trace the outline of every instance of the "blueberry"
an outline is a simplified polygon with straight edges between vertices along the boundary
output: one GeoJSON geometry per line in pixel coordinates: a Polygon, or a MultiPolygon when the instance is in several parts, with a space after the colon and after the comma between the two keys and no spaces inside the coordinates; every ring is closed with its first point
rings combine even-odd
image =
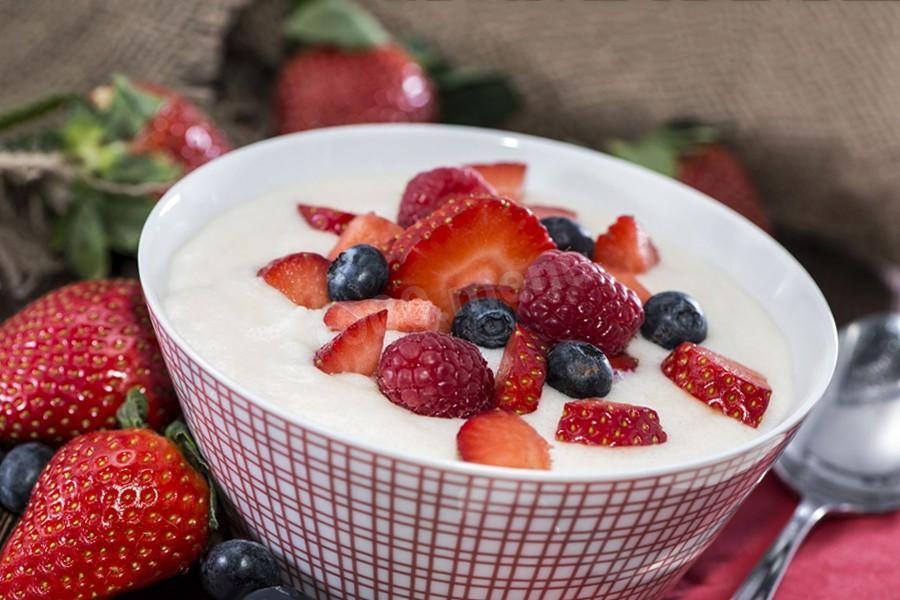
{"type": "Polygon", "coordinates": [[[555,216],[541,219],[541,222],[545,227],[559,250],[566,251],[573,251],[582,254],[588,258],[593,260],[594,240],[590,235],[581,225],[569,218],[555,216]]]}
{"type": "Polygon", "coordinates": [[[254,591],[248,595],[244,596],[242,600],[307,600],[307,597],[296,590],[285,586],[277,586],[273,587],[268,587],[254,591]]]}
{"type": "Polygon", "coordinates": [[[505,346],[515,327],[515,318],[513,310],[505,303],[495,298],[478,298],[468,302],[456,313],[452,325],[452,332],[454,336],[465,339],[480,346],[488,348],[499,348],[505,346]]]}
{"type": "Polygon", "coordinates": [[[201,576],[202,584],[207,593],[217,600],[238,600],[256,590],[277,585],[279,581],[278,567],[272,554],[262,545],[248,540],[232,539],[213,546],[208,552],[201,565],[201,576]]]}
{"type": "Polygon", "coordinates": [[[32,490],[41,472],[53,456],[54,450],[48,446],[35,442],[30,442],[14,447],[0,463],[0,504],[13,513],[21,514],[25,509],[31,495],[32,490]]]}
{"type": "Polygon", "coordinates": [[[546,383],[563,393],[574,398],[603,397],[608,394],[612,386],[613,372],[607,357],[598,347],[585,342],[565,341],[556,345],[548,354],[546,383]]]}
{"type": "Polygon", "coordinates": [[[707,336],[707,325],[704,313],[698,302],[688,295],[678,291],[667,291],[653,295],[644,305],[645,320],[641,328],[643,337],[666,349],[673,349],[685,340],[700,344],[707,336]]]}
{"type": "Polygon", "coordinates": [[[389,269],[386,259],[379,250],[369,244],[361,244],[351,247],[343,252],[333,261],[328,270],[327,277],[329,298],[336,301],[353,300],[360,300],[374,297],[382,293],[388,281],[389,269]]]}

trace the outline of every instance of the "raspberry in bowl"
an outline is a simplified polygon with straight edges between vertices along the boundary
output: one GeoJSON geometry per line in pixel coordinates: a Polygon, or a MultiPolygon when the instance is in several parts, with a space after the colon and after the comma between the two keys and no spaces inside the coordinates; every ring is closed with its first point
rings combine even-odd
{"type": "Polygon", "coordinates": [[[199,170],[172,188],[149,220],[141,244],[141,273],[152,315],[186,416],[227,496],[251,532],[279,553],[294,583],[321,597],[516,597],[529,591],[550,598],[641,597],[658,595],[674,583],[774,460],[831,376],[835,347],[833,322],[821,295],[796,262],[762,232],[688,188],[600,154],[527,136],[436,126],[362,126],[314,132],[256,144],[199,170]]]}

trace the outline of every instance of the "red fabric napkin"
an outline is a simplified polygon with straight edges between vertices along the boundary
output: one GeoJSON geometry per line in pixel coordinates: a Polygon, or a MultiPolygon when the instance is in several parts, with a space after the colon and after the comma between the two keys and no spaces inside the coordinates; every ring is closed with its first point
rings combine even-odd
{"type": "MultiPolygon", "coordinates": [[[[775,598],[781,600],[808,598],[831,599],[900,598],[900,512],[875,516],[827,516],[811,532],[793,560],[775,598]]],[[[724,600],[730,598],[789,518],[797,503],[797,496],[783,485],[774,474],[769,474],[742,506],[717,539],[679,583],[666,600],[724,600]]]]}

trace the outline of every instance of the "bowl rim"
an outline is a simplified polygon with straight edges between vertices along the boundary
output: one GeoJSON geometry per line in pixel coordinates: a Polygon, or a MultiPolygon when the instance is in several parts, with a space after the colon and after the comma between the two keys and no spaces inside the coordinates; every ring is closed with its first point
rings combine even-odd
{"type": "Polygon", "coordinates": [[[138,253],[138,270],[146,302],[160,327],[181,352],[234,393],[291,424],[359,450],[426,468],[452,472],[465,476],[539,483],[609,483],[672,476],[727,462],[760,449],[770,447],[771,442],[791,432],[806,416],[821,397],[832,377],[837,359],[837,329],[828,304],[821,291],[807,271],[784,247],[755,225],[731,209],[708,196],[676,180],[597,150],[538,136],[503,130],[444,124],[365,124],[323,128],[264,139],[232,151],[196,169],[174,184],[157,203],[146,221],[140,237],[138,253]],[[302,141],[351,135],[390,135],[395,133],[421,135],[449,133],[485,139],[492,138],[502,145],[516,144],[543,145],[553,151],[572,152],[613,161],[643,177],[655,177],[665,180],[667,185],[682,187],[706,203],[706,210],[720,211],[722,216],[752,236],[765,238],[796,271],[804,286],[810,287],[811,298],[828,317],[829,345],[819,350],[826,353],[827,369],[806,392],[805,397],[776,427],[742,444],[706,457],[664,465],[610,473],[579,473],[522,469],[484,465],[456,460],[421,457],[358,440],[312,422],[246,388],[212,365],[181,337],[169,320],[156,289],[144,283],[145,264],[151,260],[145,233],[157,224],[169,207],[172,198],[179,196],[184,188],[213,168],[220,168],[223,163],[240,161],[264,148],[287,146],[302,141]]]}

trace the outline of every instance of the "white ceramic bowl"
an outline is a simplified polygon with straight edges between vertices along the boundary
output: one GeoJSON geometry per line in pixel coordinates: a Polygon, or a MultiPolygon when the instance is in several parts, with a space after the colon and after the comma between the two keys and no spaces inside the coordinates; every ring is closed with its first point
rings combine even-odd
{"type": "Polygon", "coordinates": [[[524,135],[446,126],[372,125],[320,130],[273,139],[232,152],[188,175],[162,198],[145,225],[139,249],[140,274],[156,330],[187,420],[224,491],[248,531],[275,551],[292,582],[316,598],[635,598],[661,596],[689,566],[767,470],[825,388],[831,376],[836,356],[836,332],[828,306],[810,277],[784,249],[741,217],[688,187],[626,162],[586,149],[524,135]],[[650,231],[676,232],[686,250],[700,255],[730,275],[767,310],[786,337],[793,362],[795,408],[782,424],[751,442],[704,460],[624,474],[587,476],[495,468],[457,462],[425,460],[363,444],[312,425],[242,388],[205,361],[174,331],[162,303],[172,256],[198,229],[227,209],[288,185],[344,176],[410,173],[440,165],[507,159],[529,163],[529,189],[552,190],[584,212],[594,197],[620,211],[638,214],[650,231]]]}

